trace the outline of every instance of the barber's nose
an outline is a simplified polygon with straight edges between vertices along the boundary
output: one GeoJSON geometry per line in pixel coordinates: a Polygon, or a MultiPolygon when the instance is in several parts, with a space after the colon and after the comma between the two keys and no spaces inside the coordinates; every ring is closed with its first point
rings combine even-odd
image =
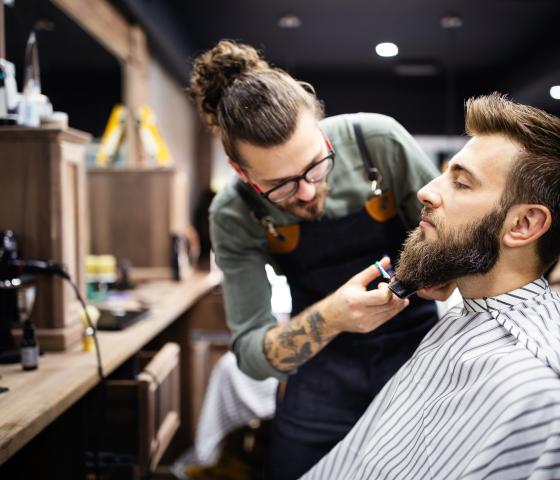
{"type": "Polygon", "coordinates": [[[296,198],[303,201],[307,202],[313,200],[316,194],[316,186],[302,179],[299,183],[299,188],[296,194],[296,198]]]}
{"type": "Polygon", "coordinates": [[[438,179],[435,179],[423,187],[418,191],[417,196],[420,201],[423,205],[428,206],[432,208],[438,208],[441,204],[441,198],[438,192],[436,181],[438,179]]]}

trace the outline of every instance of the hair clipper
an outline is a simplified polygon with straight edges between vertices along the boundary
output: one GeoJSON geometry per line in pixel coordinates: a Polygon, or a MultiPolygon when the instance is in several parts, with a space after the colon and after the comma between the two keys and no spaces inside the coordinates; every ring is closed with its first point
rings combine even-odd
{"type": "Polygon", "coordinates": [[[388,286],[391,291],[400,298],[403,299],[407,298],[415,293],[416,293],[417,289],[413,288],[414,287],[407,286],[402,283],[394,276],[388,286]]]}

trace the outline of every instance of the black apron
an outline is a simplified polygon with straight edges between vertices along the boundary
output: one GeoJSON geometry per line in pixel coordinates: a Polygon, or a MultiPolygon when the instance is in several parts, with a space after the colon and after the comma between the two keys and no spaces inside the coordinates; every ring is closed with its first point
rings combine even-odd
{"type": "MultiPolygon", "coordinates": [[[[393,319],[368,334],[341,333],[315,356],[299,367],[297,373],[289,376],[283,399],[279,400],[273,424],[266,479],[296,479],[310,468],[348,433],[384,385],[410,357],[424,336],[437,321],[437,310],[434,302],[413,297],[409,306],[393,319]]],[[[332,293],[354,275],[388,254],[394,262],[405,238],[405,228],[397,213],[391,191],[385,191],[382,196],[373,197],[359,210],[344,217],[313,222],[303,222],[293,225],[276,227],[277,235],[268,233],[269,247],[274,260],[288,279],[292,298],[292,317],[332,293]]],[[[378,281],[369,287],[374,288],[378,281]]]]}

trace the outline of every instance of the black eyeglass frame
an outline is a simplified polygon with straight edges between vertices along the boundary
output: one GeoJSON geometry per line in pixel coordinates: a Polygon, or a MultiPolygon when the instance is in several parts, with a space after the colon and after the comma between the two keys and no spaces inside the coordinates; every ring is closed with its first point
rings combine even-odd
{"type": "Polygon", "coordinates": [[[335,161],[335,154],[334,150],[329,150],[329,153],[324,157],[308,166],[308,168],[300,175],[288,179],[265,192],[259,192],[260,196],[274,204],[280,203],[287,200],[297,193],[299,189],[299,183],[302,179],[311,184],[318,183],[326,178],[333,170],[335,161]],[[306,178],[307,174],[313,169],[322,163],[331,160],[331,165],[326,171],[324,175],[317,179],[310,179],[306,178]],[[273,192],[284,187],[287,183],[295,182],[296,186],[290,194],[277,200],[271,199],[270,196],[273,192]]]}

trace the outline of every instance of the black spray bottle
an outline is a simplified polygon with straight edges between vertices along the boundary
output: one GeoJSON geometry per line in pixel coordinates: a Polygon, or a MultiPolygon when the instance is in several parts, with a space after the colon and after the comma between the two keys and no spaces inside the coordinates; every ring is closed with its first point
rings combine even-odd
{"type": "Polygon", "coordinates": [[[38,368],[39,348],[35,338],[35,332],[33,323],[29,320],[26,320],[23,325],[23,338],[21,344],[21,358],[23,370],[33,370],[38,368]]]}

